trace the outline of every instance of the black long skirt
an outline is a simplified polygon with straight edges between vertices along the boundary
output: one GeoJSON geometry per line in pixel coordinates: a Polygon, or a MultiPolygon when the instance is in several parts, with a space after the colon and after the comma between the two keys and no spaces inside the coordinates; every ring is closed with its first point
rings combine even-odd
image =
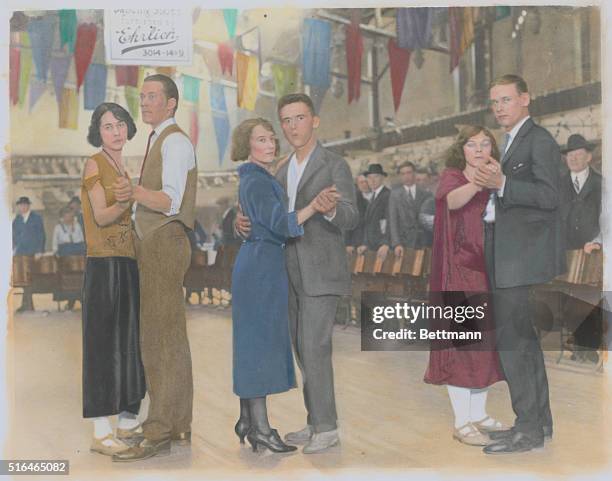
{"type": "Polygon", "coordinates": [[[139,337],[139,278],[136,260],[125,257],[107,257],[103,258],[87,257],[83,289],[83,416],[87,418],[113,415],[125,411],[137,414],[146,390],[144,371],[141,359],[139,337]]]}

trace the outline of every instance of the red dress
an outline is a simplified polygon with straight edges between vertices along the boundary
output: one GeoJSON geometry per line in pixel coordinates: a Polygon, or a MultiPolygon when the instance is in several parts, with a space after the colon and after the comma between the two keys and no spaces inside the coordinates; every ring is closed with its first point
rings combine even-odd
{"type": "MultiPolygon", "coordinates": [[[[447,206],[446,197],[448,193],[468,183],[462,171],[449,168],[442,173],[436,195],[436,211],[432,252],[432,265],[430,279],[430,290],[433,298],[438,293],[445,291],[462,291],[474,293],[485,293],[489,291],[484,252],[484,231],[482,218],[488,199],[488,191],[484,190],[478,193],[461,209],[449,210],[447,206]]],[[[490,342],[491,350],[459,349],[451,346],[443,349],[437,348],[430,351],[429,364],[423,381],[433,384],[446,384],[470,388],[484,388],[504,378],[499,362],[498,354],[494,348],[494,343],[490,342]]],[[[494,339],[493,320],[490,316],[484,322],[490,340],[494,339]]],[[[491,314],[492,308],[486,311],[491,314]]]]}

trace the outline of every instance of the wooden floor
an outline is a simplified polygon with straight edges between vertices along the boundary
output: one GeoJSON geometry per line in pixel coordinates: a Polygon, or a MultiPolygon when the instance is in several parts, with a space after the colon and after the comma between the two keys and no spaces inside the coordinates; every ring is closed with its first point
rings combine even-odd
{"type": "MultiPolygon", "coordinates": [[[[190,448],[174,448],[170,456],[129,464],[114,464],[106,457],[90,453],[91,424],[81,417],[81,339],[80,312],[56,313],[52,303],[41,295],[37,307],[48,307],[51,311],[14,316],[7,343],[7,397],[10,420],[3,459],[70,459],[71,478],[78,479],[125,479],[158,476],[164,479],[284,479],[330,477],[384,479],[418,479],[435,474],[454,476],[495,475],[564,475],[575,477],[602,475],[611,458],[610,400],[609,377],[568,361],[554,365],[555,352],[547,355],[552,407],[555,424],[555,438],[542,450],[525,454],[493,457],[484,455],[479,448],[462,445],[451,438],[452,414],[445,388],[423,384],[422,378],[428,356],[427,352],[360,352],[359,330],[337,328],[334,333],[334,359],[337,401],[340,420],[341,446],[319,455],[255,453],[240,445],[232,430],[238,413],[238,400],[231,392],[231,311],[205,307],[188,308],[188,327],[192,353],[195,389],[193,440],[190,448]]],[[[303,427],[306,418],[300,389],[270,397],[269,408],[272,425],[282,433],[303,427]]],[[[499,383],[490,390],[489,413],[509,424],[513,419],[505,383],[499,383]]]]}

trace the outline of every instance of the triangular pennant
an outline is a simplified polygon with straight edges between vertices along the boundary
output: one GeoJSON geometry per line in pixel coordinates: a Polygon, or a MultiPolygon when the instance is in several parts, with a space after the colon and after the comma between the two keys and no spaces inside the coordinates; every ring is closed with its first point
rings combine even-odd
{"type": "Polygon", "coordinates": [[[274,64],[272,67],[272,71],[274,82],[275,93],[277,98],[279,99],[285,95],[297,91],[297,85],[298,79],[296,66],[292,65],[288,65],[274,64]]]}
{"type": "Polygon", "coordinates": [[[332,31],[331,24],[327,21],[316,19],[308,18],[304,20],[302,36],[302,69],[303,83],[307,85],[321,87],[326,90],[331,85],[331,71],[330,67],[331,53],[331,41],[332,31]]]}
{"type": "Polygon", "coordinates": [[[363,39],[358,22],[353,22],[345,27],[346,40],[346,55],[347,65],[348,87],[348,101],[349,105],[354,100],[358,100],[360,96],[361,80],[361,67],[363,51],[363,39]]]}
{"type": "Polygon", "coordinates": [[[29,111],[31,112],[33,108],[36,104],[44,92],[46,88],[46,82],[33,77],[32,78],[30,84],[29,107],[29,111]]]}
{"type": "Polygon", "coordinates": [[[22,47],[20,57],[20,66],[19,89],[19,100],[18,102],[20,107],[24,106],[29,84],[32,65],[32,52],[30,48],[30,42],[28,32],[21,32],[20,34],[22,47]]]}
{"type": "Polygon", "coordinates": [[[60,102],[63,91],[64,86],[68,73],[71,62],[71,58],[67,56],[59,57],[53,56],[50,61],[50,65],[51,75],[53,80],[56,98],[58,103],[60,102]]]}
{"type": "Polygon", "coordinates": [[[219,63],[221,67],[221,72],[223,75],[231,78],[233,74],[234,51],[231,45],[227,43],[222,43],[218,45],[218,52],[219,63]]]}
{"type": "Polygon", "coordinates": [[[190,121],[190,138],[194,148],[198,145],[199,132],[199,120],[197,108],[193,108],[191,112],[190,121]]]}
{"type": "Polygon", "coordinates": [[[84,110],[93,110],[100,104],[104,102],[106,97],[107,77],[107,69],[106,65],[100,64],[91,64],[88,69],[85,79],[84,86],[84,110]]]}
{"type": "Polygon", "coordinates": [[[257,98],[259,86],[259,62],[256,56],[247,55],[241,52],[236,52],[236,73],[238,86],[237,93],[237,106],[251,111],[255,110],[255,106],[257,98]]]}
{"type": "Polygon", "coordinates": [[[93,23],[86,24],[83,24],[78,27],[76,40],[74,56],[76,64],[77,84],[77,90],[79,90],[84,81],[86,72],[91,62],[96,41],[97,35],[97,26],[93,23]]]}
{"type": "Polygon", "coordinates": [[[196,103],[199,101],[200,85],[200,79],[187,75],[183,75],[183,97],[185,101],[196,103]]]}
{"type": "Polygon", "coordinates": [[[226,152],[229,139],[230,129],[230,125],[225,97],[224,88],[221,84],[211,83],[210,88],[210,98],[211,110],[218,151],[219,166],[221,166],[226,152]]]}
{"type": "Polygon", "coordinates": [[[313,102],[313,107],[314,105],[316,115],[320,115],[320,113],[324,97],[325,97],[328,87],[310,86],[310,96],[313,102]]]}
{"type": "Polygon", "coordinates": [[[223,13],[226,25],[230,39],[235,37],[236,28],[238,11],[237,9],[223,9],[223,13]]]}
{"type": "Polygon", "coordinates": [[[138,88],[133,86],[125,86],[124,88],[126,101],[129,111],[135,122],[138,118],[140,107],[140,99],[139,95],[140,93],[138,88]]]}
{"type": "Polygon", "coordinates": [[[32,55],[36,69],[37,78],[43,81],[47,81],[47,74],[49,67],[49,62],[51,51],[53,44],[56,26],[55,18],[49,14],[41,18],[31,20],[27,28],[30,39],[32,51],[32,55]]]}
{"type": "Polygon", "coordinates": [[[78,126],[78,110],[79,112],[78,95],[76,89],[70,88],[64,88],[59,106],[59,128],[77,130],[78,126]]]}
{"type": "Polygon", "coordinates": [[[60,21],[59,30],[60,28],[60,44],[62,49],[66,44],[68,47],[68,52],[73,54],[76,37],[77,21],[76,10],[59,10],[58,13],[60,21]]]}
{"type": "Polygon", "coordinates": [[[116,82],[116,86],[127,86],[138,87],[139,75],[139,66],[123,65],[116,65],[115,68],[116,82]]]}
{"type": "Polygon", "coordinates": [[[390,73],[395,113],[399,108],[404,87],[405,81],[409,66],[411,51],[404,49],[398,47],[395,39],[389,39],[388,46],[390,73]]]}
{"type": "Polygon", "coordinates": [[[10,69],[9,85],[10,97],[11,105],[16,105],[19,100],[19,90],[20,68],[20,57],[21,53],[19,48],[10,47],[10,52],[9,56],[10,62],[10,69]]]}

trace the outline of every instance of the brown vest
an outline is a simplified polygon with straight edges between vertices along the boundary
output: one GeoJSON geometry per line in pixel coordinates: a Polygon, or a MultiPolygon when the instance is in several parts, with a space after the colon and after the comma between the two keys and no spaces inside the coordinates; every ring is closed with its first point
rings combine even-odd
{"type": "MultiPolygon", "coordinates": [[[[163,213],[152,210],[138,203],[135,214],[135,230],[141,240],[157,229],[171,222],[176,221],[180,222],[188,228],[193,229],[195,218],[195,205],[197,185],[197,166],[188,172],[185,190],[179,213],[170,217],[163,213]]],[[[140,184],[148,190],[158,191],[162,190],[162,159],[161,148],[166,136],[177,132],[186,135],[175,123],[164,129],[150,149],[146,158],[140,184]]]]}

